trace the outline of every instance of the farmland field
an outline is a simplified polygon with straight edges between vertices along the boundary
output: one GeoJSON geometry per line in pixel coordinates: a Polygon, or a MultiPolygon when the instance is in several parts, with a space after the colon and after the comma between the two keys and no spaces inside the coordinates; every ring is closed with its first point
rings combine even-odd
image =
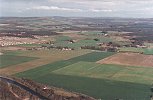
{"type": "Polygon", "coordinates": [[[65,36],[58,36],[56,37],[56,41],[54,45],[54,46],[58,46],[65,47],[65,46],[77,49],[81,47],[82,46],[88,46],[86,45],[90,46],[94,46],[97,47],[97,43],[106,42],[112,42],[113,40],[107,37],[96,35],[94,34],[97,32],[90,32],[91,34],[86,33],[82,33],[85,35],[79,35],[75,33],[73,35],[77,37],[74,37],[70,35],[65,34],[67,35],[65,36]],[[67,40],[74,40],[72,39],[77,40],[75,43],[71,43],[67,40]],[[95,39],[98,39],[98,41],[93,40],[95,39]]]}
{"type": "Polygon", "coordinates": [[[105,64],[117,64],[121,65],[136,66],[140,66],[149,67],[153,67],[153,55],[147,55],[136,53],[119,53],[115,55],[114,55],[111,57],[104,59],[103,59],[99,61],[98,62],[98,63],[105,64]]]}
{"type": "Polygon", "coordinates": [[[99,98],[101,98],[105,100],[111,100],[115,98],[121,98],[125,100],[148,100],[149,98],[150,92],[150,88],[153,81],[153,68],[144,69],[146,68],[144,67],[127,66],[103,64],[98,64],[95,62],[101,59],[104,59],[114,54],[115,53],[103,52],[94,52],[76,57],[70,59],[58,61],[53,63],[51,63],[32,69],[19,73],[13,75],[20,77],[24,77],[35,80],[35,81],[53,86],[55,86],[63,88],[72,91],[80,92],[94,97],[98,99],[99,98]],[[111,97],[110,95],[111,92],[111,97]]]}
{"type": "MultiPolygon", "coordinates": [[[[26,78],[30,78],[38,82],[46,84],[53,86],[60,87],[69,90],[83,93],[94,97],[98,99],[99,98],[101,98],[105,100],[114,100],[114,98],[121,98],[125,100],[149,100],[150,90],[150,85],[146,85],[140,84],[132,83],[117,81],[103,79],[99,79],[83,77],[74,76],[64,75],[59,75],[50,73],[48,74],[37,77],[33,76],[34,77],[28,77],[26,78]],[[110,95],[111,93],[111,97],[110,95]]],[[[25,75],[24,77],[26,77],[25,75]]]]}
{"type": "MultiPolygon", "coordinates": [[[[42,74],[53,71],[54,67],[56,71],[57,67],[58,68],[64,67],[70,65],[74,63],[76,63],[82,60],[83,61],[89,61],[93,62],[94,61],[99,61],[97,60],[102,59],[109,56],[113,54],[114,53],[109,52],[111,53],[99,52],[93,52],[89,53],[76,57],[69,59],[66,60],[66,59],[60,61],[56,61],[52,63],[51,64],[51,60],[50,63],[43,65],[33,69],[26,71],[29,73],[30,70],[30,74],[36,73],[40,73],[42,74]],[[80,59],[81,58],[83,59],[80,59]]],[[[25,73],[20,73],[23,74],[25,73]]],[[[29,75],[28,73],[27,75],[29,75]]]]}
{"type": "Polygon", "coordinates": [[[18,73],[15,75],[20,76],[24,76],[29,77],[29,78],[34,76],[35,77],[40,77],[40,75],[45,75],[52,72],[53,71],[59,69],[68,65],[70,65],[76,62],[71,62],[63,60],[64,61],[59,61],[52,63],[51,63],[44,65],[38,67],[24,72],[18,73]],[[37,74],[40,73],[39,75],[37,74]]]}
{"type": "Polygon", "coordinates": [[[127,51],[136,52],[142,52],[147,55],[153,55],[153,48],[141,48],[127,47],[123,47],[125,48],[120,48],[119,52],[120,51],[126,51],[129,52],[127,51]]]}
{"type": "Polygon", "coordinates": [[[116,53],[110,52],[91,52],[93,53],[89,53],[85,55],[79,56],[68,60],[73,61],[84,61],[93,62],[97,61],[101,59],[103,59],[112,55],[116,53]]]}
{"type": "Polygon", "coordinates": [[[123,47],[125,48],[120,48],[120,51],[125,51],[138,52],[144,52],[144,49],[143,48],[139,48],[129,47],[123,47]]]}
{"type": "Polygon", "coordinates": [[[37,59],[36,57],[30,57],[22,56],[8,55],[0,55],[0,68],[9,67],[7,66],[18,64],[25,62],[26,62],[37,59]]]}
{"type": "Polygon", "coordinates": [[[43,44],[20,44],[16,46],[27,47],[38,47],[42,45],[43,44]]]}
{"type": "MultiPolygon", "coordinates": [[[[55,49],[51,49],[49,50],[37,50],[23,51],[11,51],[13,52],[9,51],[5,53],[8,55],[17,55],[21,56],[36,57],[42,58],[53,57],[54,55],[54,58],[59,57],[63,57],[64,59],[64,56],[69,56],[68,59],[70,57],[71,58],[85,54],[89,53],[92,51],[90,50],[77,50],[67,51],[63,51],[55,49]]],[[[66,60],[66,57],[65,58],[66,60]]]]}
{"type": "Polygon", "coordinates": [[[108,79],[122,81],[138,83],[147,84],[152,84],[153,80],[153,68],[149,68],[147,69],[142,67],[128,66],[111,65],[106,64],[100,65],[102,64],[98,64],[91,62],[80,62],[73,64],[59,69],[54,71],[53,72],[53,73],[58,74],[70,75],[75,76],[80,76],[96,78],[108,79]]]}
{"type": "Polygon", "coordinates": [[[151,49],[146,49],[144,50],[144,54],[151,55],[153,55],[153,48],[149,48],[151,49]]]}
{"type": "Polygon", "coordinates": [[[92,40],[81,40],[79,41],[78,41],[74,43],[70,43],[67,41],[59,41],[54,44],[56,46],[58,46],[65,47],[65,46],[77,49],[81,47],[82,46],[88,45],[89,46],[96,46],[96,42],[97,43],[99,42],[92,40]]]}
{"type": "Polygon", "coordinates": [[[57,36],[55,37],[56,41],[66,41],[72,39],[68,36],[57,36]]]}
{"type": "MultiPolygon", "coordinates": [[[[36,73],[30,76],[28,76],[29,72],[24,73],[16,75],[19,77],[24,77],[29,78],[41,83],[47,84],[53,86],[59,87],[72,91],[80,92],[94,97],[98,99],[99,98],[101,98],[105,100],[112,100],[115,98],[121,98],[125,100],[149,100],[150,92],[150,85],[139,84],[126,82],[109,80],[105,79],[100,79],[84,77],[74,76],[58,74],[46,73],[44,75],[39,73],[36,74],[36,73]],[[110,95],[111,92],[111,97],[110,95]]],[[[32,74],[32,71],[31,72],[32,74]]]]}
{"type": "MultiPolygon", "coordinates": [[[[63,51],[53,49],[49,50],[42,50],[36,51],[38,50],[34,50],[27,52],[23,52],[18,54],[20,56],[32,57],[36,57],[40,59],[38,59],[27,62],[22,63],[14,65],[7,66],[10,68],[4,68],[0,69],[1,74],[5,74],[3,73],[10,75],[10,74],[14,74],[20,72],[30,69],[35,68],[39,66],[54,62],[61,60],[65,60],[78,56],[91,52],[90,50],[79,50],[67,51],[63,51]]],[[[13,52],[11,52],[12,53],[13,55],[13,52]]],[[[16,54],[18,53],[15,53],[16,54]]]]}
{"type": "MultiPolygon", "coordinates": [[[[8,12],[3,11],[6,16],[0,18],[1,25],[0,40],[0,74],[1,78],[12,77],[13,80],[18,81],[17,77],[22,78],[21,85],[27,86],[34,91],[29,97],[24,94],[25,90],[18,88],[22,91],[13,91],[19,89],[8,81],[4,82],[1,82],[3,88],[1,90],[7,93],[0,94],[0,97],[14,96],[14,98],[21,99],[35,98],[35,96],[41,96],[49,98],[65,99],[61,96],[66,95],[66,99],[73,99],[68,93],[59,91],[54,91],[51,89],[53,85],[58,88],[62,88],[66,90],[83,94],[93,97],[98,100],[148,100],[153,99],[153,90],[152,92],[153,84],[153,18],[144,18],[146,16],[137,16],[142,18],[133,18],[132,16],[133,10],[130,10],[131,14],[125,9],[119,9],[130,7],[132,9],[136,6],[137,2],[131,5],[130,2],[120,2],[125,5],[125,7],[113,5],[115,12],[114,17],[111,17],[112,12],[108,12],[102,11],[106,8],[111,9],[106,4],[100,3],[107,0],[80,0],[72,2],[74,0],[64,0],[67,2],[57,2],[63,0],[47,0],[47,2],[40,2],[42,1],[32,2],[37,0],[32,0],[31,5],[26,6],[31,9],[26,9],[25,3],[29,4],[28,2],[20,2],[20,0],[16,2],[12,2],[14,7],[9,7],[12,8],[19,7],[16,9],[12,9],[12,13],[7,14],[8,12]],[[22,8],[22,3],[23,3],[23,12],[13,11],[22,8]],[[125,10],[125,14],[121,16],[120,11],[125,10]],[[38,82],[43,85],[41,90],[38,82]],[[5,83],[8,88],[3,87],[4,83],[5,83]],[[90,7],[92,3],[96,7],[90,7]],[[30,84],[25,83],[29,80],[30,84]],[[37,16],[42,14],[41,18],[37,16]],[[126,3],[130,3],[129,7],[126,3]],[[17,17],[21,14],[22,17],[17,17]],[[58,95],[53,95],[58,92],[58,95]],[[76,5],[81,4],[80,7],[76,5]],[[40,91],[40,95],[35,95],[39,93],[40,91]],[[18,4],[21,6],[15,6],[18,4]],[[48,12],[54,12],[52,13],[46,13],[48,12]],[[107,17],[108,14],[110,17],[107,17]],[[82,13],[86,12],[86,14],[82,13]]],[[[137,13],[141,13],[145,8],[142,3],[137,13]]],[[[6,2],[3,8],[8,7],[8,3],[6,2]]],[[[78,99],[86,99],[80,95],[78,99]]],[[[142,0],[135,0],[138,1],[142,0]]]]}
{"type": "Polygon", "coordinates": [[[18,56],[24,53],[25,53],[30,51],[24,51],[18,50],[14,51],[8,50],[4,50],[6,51],[1,51],[6,55],[14,55],[18,56]]]}

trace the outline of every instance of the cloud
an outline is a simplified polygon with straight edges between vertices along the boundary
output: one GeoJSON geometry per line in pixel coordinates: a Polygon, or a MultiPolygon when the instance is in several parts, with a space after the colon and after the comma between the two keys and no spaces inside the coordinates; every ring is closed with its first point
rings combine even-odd
{"type": "Polygon", "coordinates": [[[153,17],[153,8],[153,0],[0,0],[1,4],[0,5],[1,12],[2,15],[9,16],[13,14],[15,17],[15,15],[19,15],[23,16],[23,14],[26,14],[31,16],[33,15],[37,16],[44,15],[50,16],[54,15],[67,16],[96,16],[100,17],[98,16],[104,17],[102,16],[115,17],[140,17],[153,17]]]}
{"type": "Polygon", "coordinates": [[[68,8],[61,7],[53,6],[35,6],[37,7],[28,8],[28,9],[41,10],[50,10],[63,11],[68,11],[75,12],[79,12],[84,11],[80,9],[68,8]]]}
{"type": "Polygon", "coordinates": [[[109,11],[109,9],[107,10],[103,9],[105,10],[93,9],[92,9],[89,11],[96,12],[110,12],[114,11],[110,9],[109,11]]]}
{"type": "Polygon", "coordinates": [[[96,2],[94,1],[98,2],[96,1],[105,2],[111,2],[109,1],[114,2],[119,1],[119,2],[123,1],[124,2],[128,1],[133,2],[133,1],[136,2],[149,2],[153,0],[55,0],[57,1],[53,0],[47,0],[53,2],[53,1],[58,2],[81,2],[79,1],[86,2],[96,2]]]}
{"type": "Polygon", "coordinates": [[[37,7],[27,8],[27,10],[32,10],[30,9],[37,10],[52,10],[61,11],[65,11],[78,12],[111,12],[114,10],[108,9],[91,9],[87,10],[89,9],[84,10],[80,9],[68,8],[59,7],[55,6],[35,6],[37,7]]]}

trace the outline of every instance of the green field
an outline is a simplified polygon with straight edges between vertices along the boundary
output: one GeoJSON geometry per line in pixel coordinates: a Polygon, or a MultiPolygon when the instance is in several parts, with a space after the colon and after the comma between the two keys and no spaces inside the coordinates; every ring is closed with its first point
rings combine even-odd
{"type": "Polygon", "coordinates": [[[64,41],[71,40],[71,38],[67,36],[56,36],[55,38],[57,43],[59,41],[64,41]]]}
{"type": "Polygon", "coordinates": [[[36,77],[34,78],[38,77],[39,79],[39,77],[47,74],[52,72],[53,71],[61,68],[72,64],[76,62],[71,62],[63,60],[64,61],[59,61],[45,65],[41,66],[38,67],[27,71],[16,74],[18,76],[23,77],[21,76],[31,78],[36,77]],[[39,72],[39,76],[38,74],[39,72]]]}
{"type": "Polygon", "coordinates": [[[153,80],[153,68],[138,67],[130,66],[126,66],[112,65],[102,64],[104,65],[94,63],[92,62],[79,62],[74,64],[73,64],[57,70],[53,71],[53,73],[57,74],[70,75],[75,76],[79,76],[95,78],[109,79],[113,80],[129,82],[145,84],[152,84],[153,80]]]}
{"type": "Polygon", "coordinates": [[[59,87],[66,88],[66,89],[74,91],[83,93],[94,97],[98,99],[98,98],[102,98],[105,100],[114,100],[114,98],[121,98],[125,100],[149,100],[150,92],[150,86],[148,85],[136,84],[124,82],[116,81],[101,79],[90,78],[84,77],[70,76],[60,75],[52,74],[48,74],[48,75],[40,77],[36,79],[38,82],[43,82],[47,84],[59,87]],[[38,80],[40,79],[43,79],[39,81],[38,80]]]}
{"type": "Polygon", "coordinates": [[[13,51],[7,52],[2,52],[6,55],[19,56],[29,57],[40,58],[35,60],[34,60],[24,63],[23,63],[12,65],[9,67],[2,69],[1,75],[2,74],[8,74],[10,75],[21,72],[34,68],[44,65],[49,64],[47,63],[52,63],[57,61],[71,59],[71,58],[79,56],[92,52],[91,50],[76,50],[66,51],[65,49],[65,51],[53,49],[49,49],[51,50],[30,50],[23,52],[18,52],[17,54],[16,50],[14,53],[13,51]]]}
{"type": "MultiPolygon", "coordinates": [[[[73,91],[80,92],[94,97],[98,99],[98,98],[102,98],[105,100],[115,100],[115,98],[121,98],[125,100],[149,100],[150,92],[150,86],[148,85],[138,84],[125,82],[117,81],[102,79],[89,78],[85,77],[72,76],[64,75],[60,75],[49,73],[48,74],[39,76],[40,77],[28,77],[26,78],[30,78],[38,82],[46,84],[53,86],[64,88],[68,90],[73,91]]],[[[22,77],[24,76],[19,76],[22,77]]],[[[25,75],[24,77],[26,77],[25,75]]]]}
{"type": "MultiPolygon", "coordinates": [[[[79,39],[77,42],[73,43],[68,42],[68,40],[73,40],[73,38],[66,36],[59,36],[55,37],[56,39],[56,43],[55,41],[54,46],[56,46],[67,47],[65,46],[77,49],[81,47],[82,46],[98,46],[97,43],[107,42],[111,42],[114,41],[110,38],[102,36],[94,35],[96,32],[89,32],[91,34],[88,34],[88,32],[86,33],[83,34],[87,34],[83,36],[83,39],[79,39]],[[94,39],[99,39],[99,41],[95,41],[94,39]]],[[[99,33],[101,34],[100,31],[99,33]]]]}
{"type": "Polygon", "coordinates": [[[148,54],[153,55],[153,49],[152,48],[148,49],[150,48],[140,48],[130,47],[126,47],[124,48],[120,48],[120,51],[125,51],[138,52],[143,52],[144,54],[148,54]]]}
{"type": "Polygon", "coordinates": [[[0,68],[3,68],[8,66],[17,64],[30,61],[38,58],[35,57],[30,57],[22,56],[8,55],[0,55],[0,68]]]}
{"type": "MultiPolygon", "coordinates": [[[[31,74],[33,76],[28,76],[28,74],[30,73],[26,72],[23,74],[19,74],[16,76],[29,78],[41,83],[47,84],[53,86],[59,87],[72,91],[80,92],[94,97],[98,99],[99,98],[106,100],[113,100],[116,98],[120,98],[126,100],[149,100],[150,92],[150,85],[139,84],[126,82],[109,80],[105,79],[100,79],[84,77],[74,76],[58,74],[54,74],[50,72],[42,74],[43,73],[39,73],[31,74]]],[[[31,73],[33,72],[32,70],[31,73]]]]}
{"type": "Polygon", "coordinates": [[[79,41],[74,43],[70,43],[67,41],[59,41],[54,44],[56,46],[67,47],[65,46],[77,49],[81,47],[82,46],[87,46],[85,45],[92,46],[97,46],[96,42],[97,44],[98,42],[99,41],[91,40],[81,40],[79,41]]]}
{"type": "Polygon", "coordinates": [[[153,55],[153,48],[149,48],[151,49],[146,49],[144,50],[144,54],[146,54],[153,55]]]}
{"type": "Polygon", "coordinates": [[[76,57],[66,60],[63,60],[52,63],[38,67],[34,69],[29,70],[22,73],[19,73],[19,75],[24,75],[33,76],[33,74],[41,73],[39,74],[41,75],[46,74],[58,69],[59,68],[60,68],[76,63],[80,61],[88,61],[92,62],[97,61],[106,57],[113,55],[115,53],[109,52],[92,52],[90,53],[89,53],[76,57]]]}
{"type": "Polygon", "coordinates": [[[126,48],[120,48],[120,51],[126,51],[139,52],[144,52],[144,49],[142,48],[128,47],[124,47],[126,48]]]}
{"type": "Polygon", "coordinates": [[[110,52],[91,52],[93,53],[89,53],[81,56],[79,56],[68,60],[71,61],[83,61],[94,62],[102,59],[112,55],[116,53],[110,52]]]}
{"type": "Polygon", "coordinates": [[[94,97],[98,99],[99,98],[106,100],[113,100],[116,98],[120,98],[126,100],[149,100],[150,92],[150,88],[153,81],[153,77],[152,72],[153,74],[153,70],[152,68],[148,68],[146,69],[142,67],[127,66],[111,65],[102,65],[95,63],[97,61],[101,59],[105,58],[114,54],[115,53],[103,52],[94,52],[83,55],[66,60],[63,60],[52,63],[45,65],[23,72],[14,75],[16,76],[29,78],[41,83],[47,84],[53,86],[59,87],[72,91],[80,92],[94,97]]]}

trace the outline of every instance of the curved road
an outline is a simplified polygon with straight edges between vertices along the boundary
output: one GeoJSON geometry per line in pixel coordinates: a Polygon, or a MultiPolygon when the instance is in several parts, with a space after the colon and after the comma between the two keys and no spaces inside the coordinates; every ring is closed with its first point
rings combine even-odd
{"type": "Polygon", "coordinates": [[[42,100],[49,100],[49,99],[37,92],[22,84],[13,80],[6,77],[0,76],[0,80],[2,80],[9,83],[16,85],[23,89],[27,91],[33,95],[39,96],[38,97],[42,100]]]}

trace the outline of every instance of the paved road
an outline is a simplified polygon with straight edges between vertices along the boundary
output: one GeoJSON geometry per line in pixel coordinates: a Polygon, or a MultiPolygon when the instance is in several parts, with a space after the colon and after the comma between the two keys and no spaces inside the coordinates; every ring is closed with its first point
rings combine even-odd
{"type": "Polygon", "coordinates": [[[16,85],[25,90],[32,94],[37,96],[42,100],[49,100],[49,99],[35,91],[24,85],[13,80],[6,77],[0,76],[0,80],[5,81],[12,84],[16,85]]]}

